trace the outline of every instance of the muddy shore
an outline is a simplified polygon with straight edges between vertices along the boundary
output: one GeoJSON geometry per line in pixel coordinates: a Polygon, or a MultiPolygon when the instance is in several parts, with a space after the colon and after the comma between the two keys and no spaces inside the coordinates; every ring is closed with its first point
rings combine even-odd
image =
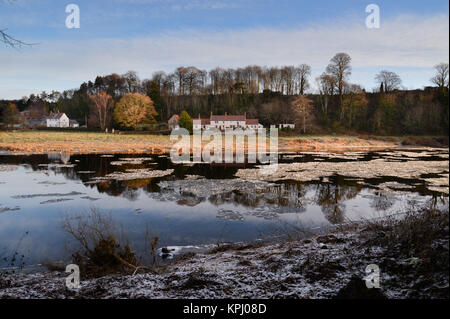
{"type": "Polygon", "coordinates": [[[80,290],[68,290],[65,286],[65,273],[58,272],[0,275],[0,298],[214,298],[360,298],[364,299],[407,298],[449,298],[449,258],[448,208],[444,211],[423,210],[419,213],[410,215],[401,220],[387,220],[347,225],[327,234],[308,239],[277,243],[236,244],[219,246],[208,253],[186,256],[175,263],[164,267],[156,267],[150,272],[143,274],[110,276],[82,281],[80,290]],[[366,266],[377,264],[380,270],[380,289],[366,287],[366,266]]]}

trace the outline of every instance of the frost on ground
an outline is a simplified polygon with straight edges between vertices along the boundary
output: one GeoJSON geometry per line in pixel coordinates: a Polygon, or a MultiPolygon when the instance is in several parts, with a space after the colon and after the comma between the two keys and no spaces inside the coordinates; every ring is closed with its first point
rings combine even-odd
{"type": "Polygon", "coordinates": [[[403,220],[394,219],[349,225],[324,235],[313,238],[279,243],[260,243],[220,246],[207,253],[187,255],[171,265],[163,267],[155,267],[153,271],[143,274],[110,276],[82,281],[80,290],[65,289],[65,273],[12,274],[0,276],[0,298],[449,298],[449,242],[448,211],[427,210],[420,213],[410,213],[403,220]],[[364,279],[366,267],[374,263],[380,267],[380,289],[367,289],[364,279]]]}
{"type": "Polygon", "coordinates": [[[275,171],[268,173],[263,173],[259,168],[247,169],[239,169],[235,176],[243,180],[252,180],[272,182],[285,180],[304,181],[317,181],[323,178],[338,175],[359,179],[374,179],[382,177],[389,177],[405,179],[423,179],[429,187],[439,188],[440,191],[448,194],[449,179],[448,170],[449,170],[448,161],[421,160],[398,162],[400,161],[390,161],[383,159],[375,159],[370,161],[338,162],[314,162],[300,163],[278,164],[275,171]],[[439,176],[436,178],[422,178],[428,175],[434,175],[439,176]]]}
{"type": "Polygon", "coordinates": [[[106,180],[110,180],[125,181],[138,179],[153,178],[163,177],[171,174],[175,171],[172,169],[162,170],[140,169],[129,169],[124,172],[117,172],[105,175],[104,177],[94,177],[90,183],[99,183],[106,180]]]}
{"type": "Polygon", "coordinates": [[[8,172],[12,171],[17,170],[19,166],[17,165],[6,165],[8,164],[4,165],[3,164],[1,165],[0,166],[0,172],[8,172]]]}

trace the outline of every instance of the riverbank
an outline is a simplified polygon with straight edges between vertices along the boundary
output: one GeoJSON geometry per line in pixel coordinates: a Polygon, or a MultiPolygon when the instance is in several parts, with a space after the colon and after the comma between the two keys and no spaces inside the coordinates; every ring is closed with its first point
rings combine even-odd
{"type": "Polygon", "coordinates": [[[260,243],[220,246],[208,253],[186,256],[175,263],[164,267],[157,267],[145,274],[111,276],[83,281],[79,290],[73,291],[65,288],[65,273],[58,272],[31,274],[14,274],[0,276],[0,298],[231,298],[418,298],[449,298],[449,223],[448,208],[441,210],[423,208],[408,212],[400,219],[393,217],[381,220],[356,223],[338,227],[327,234],[308,239],[277,243],[260,243]],[[378,265],[380,272],[380,289],[367,289],[365,279],[367,265],[378,265]]]}
{"type": "MultiPolygon", "coordinates": [[[[73,154],[104,153],[125,153],[134,154],[141,153],[168,154],[174,142],[170,141],[170,137],[163,135],[131,134],[119,134],[88,132],[59,132],[37,131],[1,131],[0,136],[0,151],[15,153],[23,153],[28,154],[60,152],[73,154]]],[[[363,136],[279,136],[279,152],[324,151],[343,151],[359,149],[384,149],[407,145],[441,147],[448,146],[448,138],[420,137],[385,137],[363,136]]]]}

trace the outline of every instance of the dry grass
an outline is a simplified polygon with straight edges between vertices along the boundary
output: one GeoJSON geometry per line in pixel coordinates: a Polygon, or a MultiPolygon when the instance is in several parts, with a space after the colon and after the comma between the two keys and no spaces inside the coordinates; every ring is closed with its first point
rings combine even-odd
{"type": "Polygon", "coordinates": [[[356,149],[383,149],[395,147],[399,145],[398,140],[384,140],[373,137],[342,136],[341,136],[292,136],[288,137],[281,137],[279,140],[279,152],[322,151],[353,151],[356,149]]]}
{"type": "MultiPolygon", "coordinates": [[[[135,154],[140,153],[168,154],[174,142],[170,141],[170,136],[142,134],[117,134],[94,132],[68,132],[30,131],[0,131],[0,149],[13,152],[36,153],[60,152],[67,153],[85,153],[101,152],[108,153],[115,152],[135,154]]],[[[279,136],[279,152],[324,151],[342,151],[360,149],[382,149],[405,145],[442,146],[448,144],[448,137],[438,138],[414,137],[399,137],[355,136],[308,136],[279,136]]],[[[243,146],[247,149],[247,145],[243,146]]]]}
{"type": "Polygon", "coordinates": [[[167,152],[166,148],[171,146],[169,136],[155,135],[123,134],[113,134],[89,132],[55,132],[33,131],[9,131],[7,132],[0,132],[0,149],[15,152],[38,153],[58,152],[77,153],[106,152],[141,153],[153,153],[158,154],[167,152]]]}
{"type": "Polygon", "coordinates": [[[80,268],[83,278],[96,278],[114,274],[134,274],[141,270],[148,271],[157,266],[156,261],[156,250],[158,242],[158,237],[150,238],[147,232],[145,240],[149,241],[152,248],[150,252],[153,256],[153,265],[143,265],[138,259],[135,253],[129,244],[123,231],[112,219],[111,215],[92,209],[90,212],[72,217],[66,216],[62,224],[62,229],[71,235],[80,246],[79,250],[72,254],[73,263],[77,264],[80,268]]]}
{"type": "Polygon", "coordinates": [[[415,136],[405,136],[402,140],[402,145],[420,146],[435,147],[448,147],[449,143],[449,139],[447,135],[447,137],[415,136]]]}
{"type": "Polygon", "coordinates": [[[390,250],[395,251],[395,255],[403,255],[407,257],[414,257],[430,258],[429,253],[431,253],[431,247],[434,241],[438,238],[444,238],[448,237],[449,221],[448,209],[443,210],[427,207],[419,207],[407,212],[405,216],[398,221],[395,217],[387,218],[382,220],[368,221],[365,230],[371,233],[377,233],[370,241],[376,244],[387,247],[390,250]]]}

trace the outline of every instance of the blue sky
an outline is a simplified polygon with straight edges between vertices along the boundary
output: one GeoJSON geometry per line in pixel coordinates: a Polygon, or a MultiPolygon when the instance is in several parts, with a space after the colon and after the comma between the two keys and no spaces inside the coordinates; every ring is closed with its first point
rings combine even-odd
{"type": "Polygon", "coordinates": [[[362,1],[348,0],[340,1],[318,0],[314,1],[292,0],[92,0],[53,1],[49,0],[18,0],[9,4],[7,0],[0,0],[0,30],[5,28],[16,37],[39,45],[18,50],[0,46],[0,98],[17,98],[35,92],[77,88],[81,82],[94,79],[96,75],[134,70],[144,79],[157,70],[171,71],[179,65],[194,65],[207,70],[216,66],[237,67],[250,64],[267,65],[295,65],[306,63],[313,66],[313,78],[322,73],[330,58],[337,52],[347,52],[353,57],[353,70],[351,82],[359,83],[369,90],[375,87],[374,75],[380,70],[389,69],[401,74],[405,88],[416,88],[428,85],[435,63],[448,62],[449,48],[449,12],[448,1],[439,0],[421,1],[362,1]],[[380,7],[381,29],[369,29],[365,28],[366,6],[374,2],[380,7]],[[81,12],[81,29],[67,29],[65,7],[71,3],[78,4],[81,12]]]}

